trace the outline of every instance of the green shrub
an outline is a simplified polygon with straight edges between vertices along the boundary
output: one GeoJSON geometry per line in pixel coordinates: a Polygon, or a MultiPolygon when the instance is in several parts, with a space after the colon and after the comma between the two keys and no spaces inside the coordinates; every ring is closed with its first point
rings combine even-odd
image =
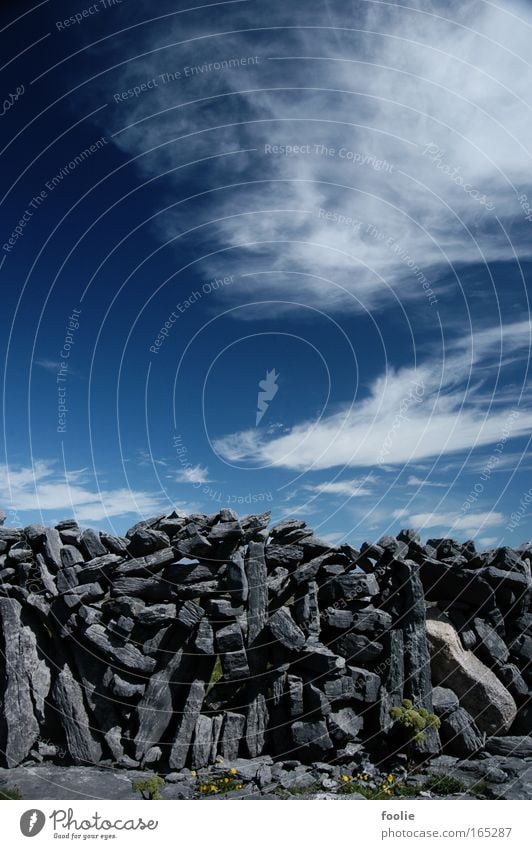
{"type": "Polygon", "coordinates": [[[132,787],[135,792],[140,792],[144,800],[160,800],[161,796],[160,791],[165,784],[164,779],[158,776],[154,776],[145,780],[133,781],[132,783],[132,787]]]}
{"type": "Polygon", "coordinates": [[[444,796],[463,792],[467,789],[465,784],[461,780],[452,776],[440,775],[442,776],[432,775],[425,784],[423,789],[431,792],[437,795],[444,796]]]}
{"type": "Polygon", "coordinates": [[[411,763],[415,760],[416,748],[415,744],[426,740],[426,730],[432,728],[437,730],[440,726],[440,719],[434,714],[423,708],[419,708],[414,706],[411,700],[404,698],[400,707],[392,707],[390,711],[391,718],[401,727],[405,739],[407,759],[411,763]]]}
{"type": "Polygon", "coordinates": [[[406,730],[409,740],[414,741],[422,741],[426,738],[425,731],[428,728],[438,729],[440,726],[440,720],[436,715],[431,713],[424,708],[416,708],[410,699],[403,699],[401,707],[392,707],[390,713],[392,718],[396,721],[406,730]]]}

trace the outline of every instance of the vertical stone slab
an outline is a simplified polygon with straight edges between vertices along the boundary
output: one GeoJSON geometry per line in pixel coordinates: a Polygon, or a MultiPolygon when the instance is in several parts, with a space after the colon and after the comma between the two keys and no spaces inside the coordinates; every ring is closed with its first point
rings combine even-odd
{"type": "Polygon", "coordinates": [[[93,733],[83,697],[83,690],[79,682],[75,679],[69,666],[65,663],[59,672],[53,685],[51,693],[52,702],[58,713],[65,736],[68,752],[76,764],[95,764],[102,758],[102,750],[93,733]]]}
{"type": "Polygon", "coordinates": [[[317,582],[313,580],[308,582],[305,591],[295,600],[293,616],[296,622],[302,629],[309,638],[318,641],[320,633],[320,620],[318,600],[318,589],[317,582]]]}
{"type": "Polygon", "coordinates": [[[394,628],[388,632],[385,642],[387,650],[385,660],[375,667],[375,671],[380,675],[382,682],[379,700],[379,726],[382,731],[387,732],[393,724],[390,714],[391,707],[400,705],[403,697],[404,671],[404,647],[403,632],[401,628],[394,628]]]}
{"type": "MultiPolygon", "coordinates": [[[[432,688],[429,652],[426,629],[426,614],[424,592],[419,573],[419,566],[413,561],[395,559],[387,568],[390,586],[393,590],[390,596],[390,611],[394,619],[394,628],[402,630],[402,660],[403,674],[401,698],[409,698],[416,707],[423,707],[432,713],[432,688]]],[[[427,729],[424,740],[416,743],[415,747],[419,754],[436,754],[440,749],[439,735],[435,729],[427,729]]],[[[392,650],[390,657],[393,666],[395,654],[392,650]]]]}
{"type": "MultiPolygon", "coordinates": [[[[404,697],[411,699],[414,705],[425,708],[433,713],[431,668],[426,626],[426,610],[423,586],[419,574],[419,566],[412,561],[405,561],[400,567],[400,575],[403,586],[403,597],[404,613],[403,628],[404,650],[404,697]]],[[[426,729],[425,738],[417,744],[418,752],[425,754],[437,754],[441,748],[437,729],[426,729]]]]}
{"type": "Polygon", "coordinates": [[[210,758],[213,739],[213,721],[211,717],[200,714],[197,719],[195,729],[192,750],[192,767],[195,769],[200,769],[207,766],[210,762],[210,758]]]}
{"type": "Polygon", "coordinates": [[[169,765],[171,769],[180,769],[185,766],[197,721],[200,714],[205,694],[206,686],[202,680],[195,680],[192,683],[186,700],[178,727],[171,749],[169,759],[169,765]]]}
{"type": "Polygon", "coordinates": [[[247,601],[249,589],[243,557],[240,551],[236,551],[227,565],[226,579],[226,587],[231,594],[231,598],[234,604],[247,601]]]}
{"type": "Polygon", "coordinates": [[[259,756],[262,752],[264,748],[266,736],[266,731],[268,723],[268,711],[264,694],[259,692],[253,698],[249,704],[246,726],[246,734],[245,736],[248,755],[253,758],[259,756]]]}
{"type": "Polygon", "coordinates": [[[263,542],[250,542],[246,562],[246,574],[248,582],[248,633],[247,638],[248,646],[252,645],[264,628],[268,618],[267,609],[268,598],[267,573],[263,542]]]}
{"type": "Polygon", "coordinates": [[[78,645],[73,648],[74,661],[87,705],[94,719],[95,730],[93,735],[99,740],[105,739],[115,760],[120,760],[124,755],[121,740],[121,725],[122,719],[114,701],[110,696],[104,683],[106,673],[109,669],[104,663],[90,653],[82,646],[78,645]]]}
{"type": "Polygon", "coordinates": [[[54,528],[47,528],[44,533],[44,541],[43,550],[45,559],[48,566],[56,572],[60,570],[62,566],[61,551],[63,545],[58,531],[54,528]]]}
{"type": "Polygon", "coordinates": [[[212,745],[209,759],[209,763],[213,764],[215,763],[218,752],[219,743],[223,725],[223,713],[212,717],[212,745]]]}
{"type": "Polygon", "coordinates": [[[16,599],[0,598],[0,673],[3,689],[0,695],[0,755],[1,763],[10,768],[17,766],[28,754],[39,735],[40,726],[44,721],[44,700],[48,694],[50,686],[50,671],[37,652],[37,641],[35,633],[29,625],[24,625],[21,619],[21,605],[16,599]]]}
{"type": "Polygon", "coordinates": [[[239,757],[240,744],[243,737],[246,721],[245,716],[236,712],[227,711],[224,716],[223,725],[220,740],[220,753],[225,761],[232,761],[239,757]]]}
{"type": "Polygon", "coordinates": [[[158,743],[167,729],[174,714],[175,695],[175,686],[174,681],[182,664],[184,655],[184,648],[180,648],[170,658],[169,662],[161,669],[152,675],[145,692],[137,707],[138,729],[135,738],[135,756],[139,761],[150,748],[158,743]]]}

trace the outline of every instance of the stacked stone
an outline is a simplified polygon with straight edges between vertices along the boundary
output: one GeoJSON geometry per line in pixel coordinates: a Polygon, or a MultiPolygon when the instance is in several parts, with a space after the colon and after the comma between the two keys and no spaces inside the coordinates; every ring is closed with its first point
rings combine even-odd
{"type": "Polygon", "coordinates": [[[531,572],[532,546],[528,545],[516,551],[506,547],[477,554],[472,542],[461,544],[449,539],[430,539],[426,546],[409,548],[409,556],[418,563],[426,599],[429,603],[427,630],[432,656],[432,677],[439,690],[434,709],[442,719],[441,736],[448,752],[460,755],[479,751],[488,736],[504,734],[531,734],[532,656],[531,572]]]}
{"type": "MultiPolygon", "coordinates": [[[[61,755],[74,764],[109,763],[174,770],[267,755],[303,761],[348,760],[366,747],[377,746],[391,752],[397,743],[389,709],[405,698],[442,716],[442,741],[449,751],[477,751],[489,736],[530,731],[530,564],[532,549],[476,554],[473,546],[442,540],[423,546],[411,530],[356,550],[347,544],[333,548],[299,520],[286,520],[269,528],[269,513],[241,518],[227,508],[215,515],[173,513],[136,524],[123,538],[80,528],[70,519],[50,529],[36,524],[23,529],[0,527],[0,757],[4,766],[61,755]],[[498,709],[486,706],[495,697],[498,709]]],[[[440,748],[438,733],[432,730],[417,746],[421,754],[436,754],[440,748]]]]}

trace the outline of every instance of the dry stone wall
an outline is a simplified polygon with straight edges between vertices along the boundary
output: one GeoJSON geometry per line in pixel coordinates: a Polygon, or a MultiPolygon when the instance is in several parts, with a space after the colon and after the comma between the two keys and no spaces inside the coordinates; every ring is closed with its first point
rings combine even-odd
{"type": "Polygon", "coordinates": [[[347,544],[332,548],[300,520],[288,520],[269,527],[270,514],[240,517],[226,508],[215,515],[173,513],[137,524],[122,538],[80,527],[71,520],[52,528],[34,524],[24,529],[0,527],[0,760],[7,767],[48,758],[74,764],[110,763],[172,770],[265,755],[308,762],[348,759],[364,748],[391,752],[401,743],[389,710],[406,699],[439,715],[442,725],[416,744],[419,757],[442,752],[463,756],[481,752],[493,737],[531,733],[532,621],[530,606],[532,547],[477,553],[473,544],[431,539],[425,546],[411,530],[356,550],[347,544]]]}

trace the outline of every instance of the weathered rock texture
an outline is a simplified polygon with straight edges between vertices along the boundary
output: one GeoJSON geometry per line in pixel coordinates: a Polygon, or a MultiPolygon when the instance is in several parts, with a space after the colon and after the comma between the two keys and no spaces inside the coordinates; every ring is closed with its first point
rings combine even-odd
{"type": "Polygon", "coordinates": [[[483,749],[487,737],[513,740],[530,732],[531,703],[532,617],[530,606],[532,547],[477,553],[473,545],[435,539],[422,546],[416,533],[407,530],[356,550],[347,544],[332,548],[301,521],[289,519],[269,528],[269,514],[240,517],[227,508],[213,515],[173,513],[136,524],[123,538],[80,528],[70,519],[51,529],[36,524],[23,529],[0,527],[0,758],[3,766],[58,757],[71,764],[110,762],[129,768],[169,769],[202,768],[223,759],[272,757],[297,760],[346,762],[359,750],[377,747],[384,755],[398,745],[390,710],[405,698],[439,715],[442,726],[417,744],[418,756],[473,754],[483,749]]]}
{"type": "Polygon", "coordinates": [[[465,651],[461,644],[457,633],[450,623],[430,619],[427,623],[427,631],[431,648],[433,677],[436,683],[451,688],[458,697],[460,702],[474,717],[478,728],[490,735],[503,734],[509,730],[515,718],[517,710],[513,697],[492,671],[470,651],[465,651]]]}

